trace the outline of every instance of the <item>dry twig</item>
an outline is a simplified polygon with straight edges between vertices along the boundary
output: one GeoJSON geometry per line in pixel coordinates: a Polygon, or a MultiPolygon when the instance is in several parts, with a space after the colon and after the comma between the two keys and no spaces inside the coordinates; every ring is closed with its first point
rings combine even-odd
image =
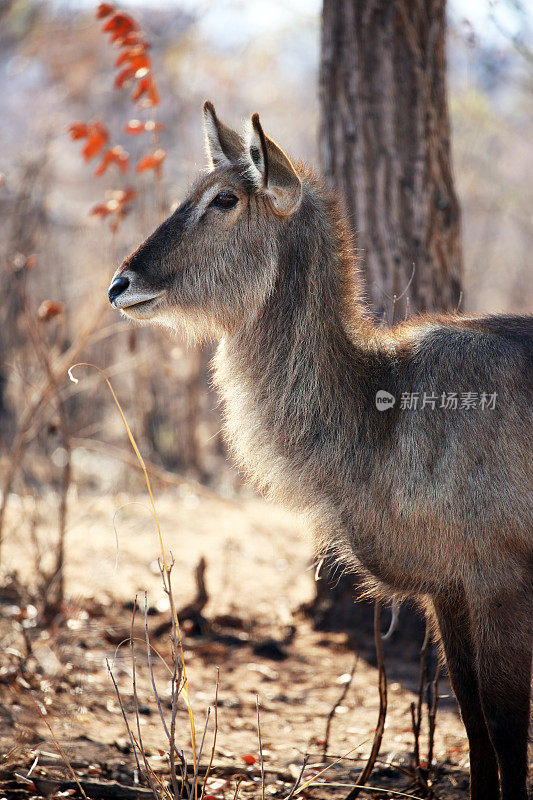
{"type": "Polygon", "coordinates": [[[374,610],[374,635],[379,675],[379,696],[380,702],[378,720],[370,755],[366,764],[358,778],[354,787],[345,800],[355,800],[371,774],[378,756],[384,731],[387,709],[387,682],[380,625],[381,615],[381,604],[379,600],[376,600],[374,610]]]}
{"type": "Polygon", "coordinates": [[[2,541],[3,529],[10,493],[26,446],[33,437],[35,431],[49,402],[56,392],[59,382],[63,380],[69,366],[80,354],[84,350],[101,319],[103,308],[107,306],[107,302],[99,304],[70,347],[52,366],[51,374],[46,376],[36,390],[33,397],[22,416],[12,447],[9,460],[2,485],[2,499],[0,505],[0,547],[2,541]]]}
{"type": "Polygon", "coordinates": [[[347,695],[352,683],[358,661],[358,657],[356,654],[350,674],[349,679],[345,684],[341,693],[333,705],[328,715],[325,732],[322,753],[322,754],[325,759],[328,749],[331,724],[337,709],[342,703],[347,695]]]}
{"type": "Polygon", "coordinates": [[[265,800],[265,788],[264,767],[264,763],[260,724],[259,701],[258,695],[256,695],[257,724],[258,741],[260,758],[261,776],[262,800],[265,800]]]}
{"type": "Polygon", "coordinates": [[[68,769],[77,785],[84,800],[88,800],[87,796],[72,766],[63,749],[59,743],[55,735],[51,726],[45,716],[38,703],[36,703],[39,712],[53,739],[53,743],[68,769]]]}
{"type": "Polygon", "coordinates": [[[218,697],[219,689],[220,671],[217,666],[217,675],[215,693],[214,716],[214,734],[210,760],[206,770],[201,795],[201,800],[203,800],[205,794],[207,781],[211,770],[214,758],[218,731],[218,697]]]}

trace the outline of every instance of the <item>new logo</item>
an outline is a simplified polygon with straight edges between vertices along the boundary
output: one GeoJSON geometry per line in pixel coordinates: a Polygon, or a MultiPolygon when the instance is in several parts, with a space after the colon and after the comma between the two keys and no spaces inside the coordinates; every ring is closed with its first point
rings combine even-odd
{"type": "Polygon", "coordinates": [[[379,390],[376,394],[375,400],[376,408],[381,411],[384,411],[394,406],[396,399],[393,395],[388,392],[384,390],[379,390]]]}

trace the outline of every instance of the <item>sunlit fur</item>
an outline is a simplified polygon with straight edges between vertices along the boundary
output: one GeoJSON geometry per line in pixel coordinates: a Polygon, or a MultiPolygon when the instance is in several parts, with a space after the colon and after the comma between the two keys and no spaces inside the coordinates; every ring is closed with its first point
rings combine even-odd
{"type": "MultiPolygon", "coordinates": [[[[471,745],[471,790],[474,800],[498,799],[498,762],[503,800],[524,800],[533,616],[533,480],[531,441],[533,414],[533,322],[531,317],[418,317],[391,330],[375,326],[357,293],[357,269],[352,244],[334,199],[308,170],[288,163],[295,174],[286,205],[281,180],[275,188],[280,207],[273,208],[273,189],[250,180],[250,158],[243,143],[244,152],[203,177],[183,204],[121,267],[137,273],[143,285],[166,293],[142,316],[220,339],[213,373],[224,404],[226,434],[237,461],[253,482],[280,502],[307,515],[320,549],[334,549],[349,568],[361,570],[377,591],[409,595],[434,610],[471,745]],[[497,393],[495,410],[439,408],[441,393],[497,393]],[[232,189],[240,200],[228,213],[209,207],[196,219],[193,210],[214,187],[232,189]],[[438,395],[437,409],[401,410],[399,401],[403,392],[438,395]],[[377,390],[386,390],[397,398],[395,406],[380,412],[374,403],[377,390]],[[299,200],[296,210],[280,215],[279,208],[293,209],[295,196],[299,200]]],[[[224,131],[215,145],[224,152],[224,131]]]]}

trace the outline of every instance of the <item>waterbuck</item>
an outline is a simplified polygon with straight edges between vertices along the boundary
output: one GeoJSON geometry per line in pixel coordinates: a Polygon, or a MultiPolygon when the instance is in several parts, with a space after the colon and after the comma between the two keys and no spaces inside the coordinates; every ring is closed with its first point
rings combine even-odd
{"type": "Polygon", "coordinates": [[[109,289],[110,303],[131,318],[184,329],[196,336],[220,339],[213,371],[225,406],[225,428],[236,458],[250,477],[277,500],[306,514],[320,548],[334,549],[349,566],[361,570],[377,591],[414,596],[435,618],[470,745],[472,800],[526,800],[527,750],[533,626],[533,474],[531,444],[533,413],[533,316],[422,316],[389,330],[375,324],[358,296],[354,250],[335,201],[309,169],[294,164],[263,131],[257,114],[242,136],[220,122],[211,103],[205,102],[205,130],[210,169],[192,189],[186,201],[120,266],[109,289]]]}

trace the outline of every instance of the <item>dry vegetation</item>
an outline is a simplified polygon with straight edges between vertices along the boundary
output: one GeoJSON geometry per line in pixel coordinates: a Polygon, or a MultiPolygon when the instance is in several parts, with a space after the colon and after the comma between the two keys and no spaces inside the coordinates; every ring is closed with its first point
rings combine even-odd
{"type": "MultiPolygon", "coordinates": [[[[388,695],[386,721],[371,620],[361,613],[361,625],[349,635],[315,630],[305,610],[314,593],[311,547],[294,519],[251,495],[227,463],[216,402],[208,381],[209,348],[195,349],[156,330],[134,328],[109,311],[105,293],[114,264],[166,214],[203,161],[199,122],[201,103],[210,94],[234,119],[259,106],[273,133],[294,144],[295,153],[315,161],[317,20],[312,16],[287,17],[278,29],[214,42],[211,23],[182,10],[137,10],[131,24],[104,8],[97,23],[90,12],[32,2],[0,3],[0,48],[5,122],[0,133],[0,272],[0,630],[1,797],[152,797],[345,797],[361,775],[376,789],[361,791],[360,797],[466,797],[468,747],[444,675],[435,726],[435,653],[429,649],[420,663],[420,632],[401,626],[384,645],[388,695]],[[112,381],[156,489],[156,508],[164,542],[165,567],[145,479],[109,390],[98,371],[78,366],[74,384],[66,372],[77,360],[98,364],[112,381]],[[380,716],[384,737],[371,776],[365,773],[380,716]]],[[[502,43],[501,73],[488,82],[482,45],[457,25],[450,35],[455,164],[463,208],[467,275],[464,308],[521,311],[531,308],[530,252],[532,243],[531,73],[523,60],[502,43]]]]}

